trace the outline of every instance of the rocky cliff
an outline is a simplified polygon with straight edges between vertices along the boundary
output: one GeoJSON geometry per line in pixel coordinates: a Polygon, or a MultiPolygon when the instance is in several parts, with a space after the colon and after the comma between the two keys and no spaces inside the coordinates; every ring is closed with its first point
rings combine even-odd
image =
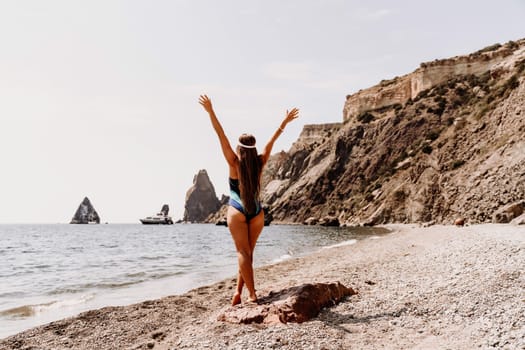
{"type": "Polygon", "coordinates": [[[525,40],[487,47],[471,55],[425,63],[413,73],[380,84],[347,97],[343,113],[343,124],[307,125],[289,151],[273,155],[264,173],[263,201],[271,207],[274,218],[279,221],[301,223],[308,219],[313,222],[328,216],[344,224],[375,224],[391,222],[433,222],[452,223],[456,217],[464,217],[470,222],[497,222],[498,212],[514,212],[508,208],[522,205],[525,194],[525,40]]]}
{"type": "Polygon", "coordinates": [[[209,215],[218,211],[222,203],[218,199],[213,185],[210,180],[206,170],[200,170],[197,175],[194,176],[192,187],[186,192],[185,209],[183,221],[190,222],[204,222],[209,215]]]}
{"type": "Polygon", "coordinates": [[[79,206],[72,219],[70,224],[89,224],[93,223],[100,224],[100,218],[90,201],[86,196],[79,206]]]}
{"type": "Polygon", "coordinates": [[[510,42],[505,45],[497,44],[478,51],[467,56],[461,56],[424,63],[416,70],[409,74],[389,80],[383,80],[377,85],[348,96],[343,111],[343,120],[349,120],[368,110],[380,108],[396,104],[404,104],[410,99],[416,98],[419,93],[459,76],[480,75],[495,69],[499,66],[504,66],[523,42],[510,42]]]}

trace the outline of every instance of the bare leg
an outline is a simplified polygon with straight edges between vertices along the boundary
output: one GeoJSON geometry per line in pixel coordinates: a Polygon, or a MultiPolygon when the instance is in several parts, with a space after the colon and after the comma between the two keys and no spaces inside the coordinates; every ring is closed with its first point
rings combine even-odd
{"type": "Polygon", "coordinates": [[[240,270],[239,270],[237,282],[237,286],[236,291],[233,297],[232,298],[232,306],[235,305],[240,304],[241,302],[242,289],[244,285],[244,282],[242,278],[240,270]]]}
{"type": "MultiPolygon", "coordinates": [[[[248,224],[248,235],[250,247],[251,257],[251,262],[253,267],[253,253],[258,239],[261,233],[264,226],[264,214],[262,211],[257,217],[253,218],[248,224]]],[[[241,299],[242,291],[244,285],[244,281],[241,274],[239,269],[239,275],[238,275],[236,292],[232,299],[232,305],[235,305],[241,303],[241,299]]],[[[256,299],[249,298],[249,301],[256,301],[256,299]]]]}
{"type": "MultiPolygon", "coordinates": [[[[251,262],[253,267],[253,253],[258,239],[261,233],[264,226],[264,212],[262,211],[258,215],[250,220],[248,224],[248,235],[250,247],[251,257],[251,262]]],[[[256,301],[258,298],[252,299],[250,296],[249,301],[256,301]]]]}
{"type": "Polygon", "coordinates": [[[257,300],[255,292],[254,284],[252,260],[252,251],[249,240],[249,226],[244,215],[234,208],[230,207],[228,210],[228,215],[227,219],[229,228],[237,250],[240,276],[239,275],[237,290],[236,294],[232,300],[232,304],[238,303],[238,299],[240,299],[240,295],[239,290],[242,291],[242,284],[245,283],[249,293],[249,300],[257,300]]]}
{"type": "MultiPolygon", "coordinates": [[[[260,235],[264,226],[264,212],[261,212],[257,217],[253,218],[248,224],[248,234],[251,254],[252,262],[253,267],[253,254],[258,238],[260,235]]],[[[236,293],[232,299],[232,305],[235,305],[241,303],[241,299],[242,291],[244,285],[244,281],[239,270],[236,293]]],[[[250,301],[256,301],[251,299],[250,299],[250,301]]]]}

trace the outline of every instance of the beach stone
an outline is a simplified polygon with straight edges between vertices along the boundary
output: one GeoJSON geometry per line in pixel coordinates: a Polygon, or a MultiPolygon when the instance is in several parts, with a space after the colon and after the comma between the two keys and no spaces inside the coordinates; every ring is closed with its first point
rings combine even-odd
{"type": "Polygon", "coordinates": [[[324,216],[319,222],[319,223],[321,226],[338,227],[340,226],[340,223],[337,217],[331,216],[324,216]]]}
{"type": "Polygon", "coordinates": [[[465,218],[457,218],[456,220],[455,218],[454,225],[459,226],[464,226],[465,222],[465,218]]]}
{"type": "Polygon", "coordinates": [[[525,207],[525,201],[519,201],[521,202],[516,202],[506,206],[497,211],[493,215],[493,223],[510,223],[513,219],[518,217],[524,213],[525,207]]]}
{"type": "Polygon", "coordinates": [[[342,285],[339,281],[332,283],[310,283],[288,288],[275,292],[271,292],[266,296],[259,299],[257,304],[239,305],[229,307],[218,316],[218,321],[241,324],[259,323],[272,324],[293,322],[300,323],[307,321],[312,318],[317,316],[321,309],[325,307],[337,304],[347,296],[354,295],[358,293],[351,288],[342,285]]]}
{"type": "Polygon", "coordinates": [[[525,225],[525,213],[515,218],[511,221],[511,224],[518,225],[525,225]]]}
{"type": "Polygon", "coordinates": [[[306,219],[305,220],[303,224],[306,225],[316,225],[318,222],[317,218],[313,217],[310,217],[306,219]]]}
{"type": "Polygon", "coordinates": [[[437,223],[433,220],[431,221],[430,221],[422,223],[422,227],[429,227],[434,225],[437,223]]]}

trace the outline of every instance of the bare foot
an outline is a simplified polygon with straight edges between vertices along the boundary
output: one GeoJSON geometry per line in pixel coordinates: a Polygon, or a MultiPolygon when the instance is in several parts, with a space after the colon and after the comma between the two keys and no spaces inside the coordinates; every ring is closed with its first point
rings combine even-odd
{"type": "Polygon", "coordinates": [[[241,294],[239,293],[235,293],[233,297],[232,298],[232,306],[234,306],[241,303],[241,294]]]}
{"type": "Polygon", "coordinates": [[[250,296],[247,300],[248,303],[253,303],[257,304],[258,300],[256,295],[254,296],[250,296]]]}

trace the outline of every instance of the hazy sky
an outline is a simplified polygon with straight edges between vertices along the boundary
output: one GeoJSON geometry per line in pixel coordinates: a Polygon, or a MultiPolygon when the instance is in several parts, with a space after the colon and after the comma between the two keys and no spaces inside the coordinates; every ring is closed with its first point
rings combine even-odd
{"type": "Polygon", "coordinates": [[[208,117],[197,102],[199,94],[206,93],[211,97],[220,120],[233,144],[241,132],[254,133],[261,148],[280,123],[286,109],[296,106],[301,109],[301,117],[290,125],[275,145],[274,152],[289,149],[305,124],[341,121],[345,96],[389,78],[411,72],[422,62],[468,53],[498,42],[502,43],[525,37],[525,1],[329,1],[214,1],[184,0],[162,1],[50,1],[1,0],[0,5],[0,222],[68,222],[84,197],[88,195],[104,222],[138,222],[139,218],[157,212],[164,203],[170,204],[174,218],[182,218],[185,195],[199,169],[207,169],[218,195],[227,192],[227,168],[208,117]]]}

